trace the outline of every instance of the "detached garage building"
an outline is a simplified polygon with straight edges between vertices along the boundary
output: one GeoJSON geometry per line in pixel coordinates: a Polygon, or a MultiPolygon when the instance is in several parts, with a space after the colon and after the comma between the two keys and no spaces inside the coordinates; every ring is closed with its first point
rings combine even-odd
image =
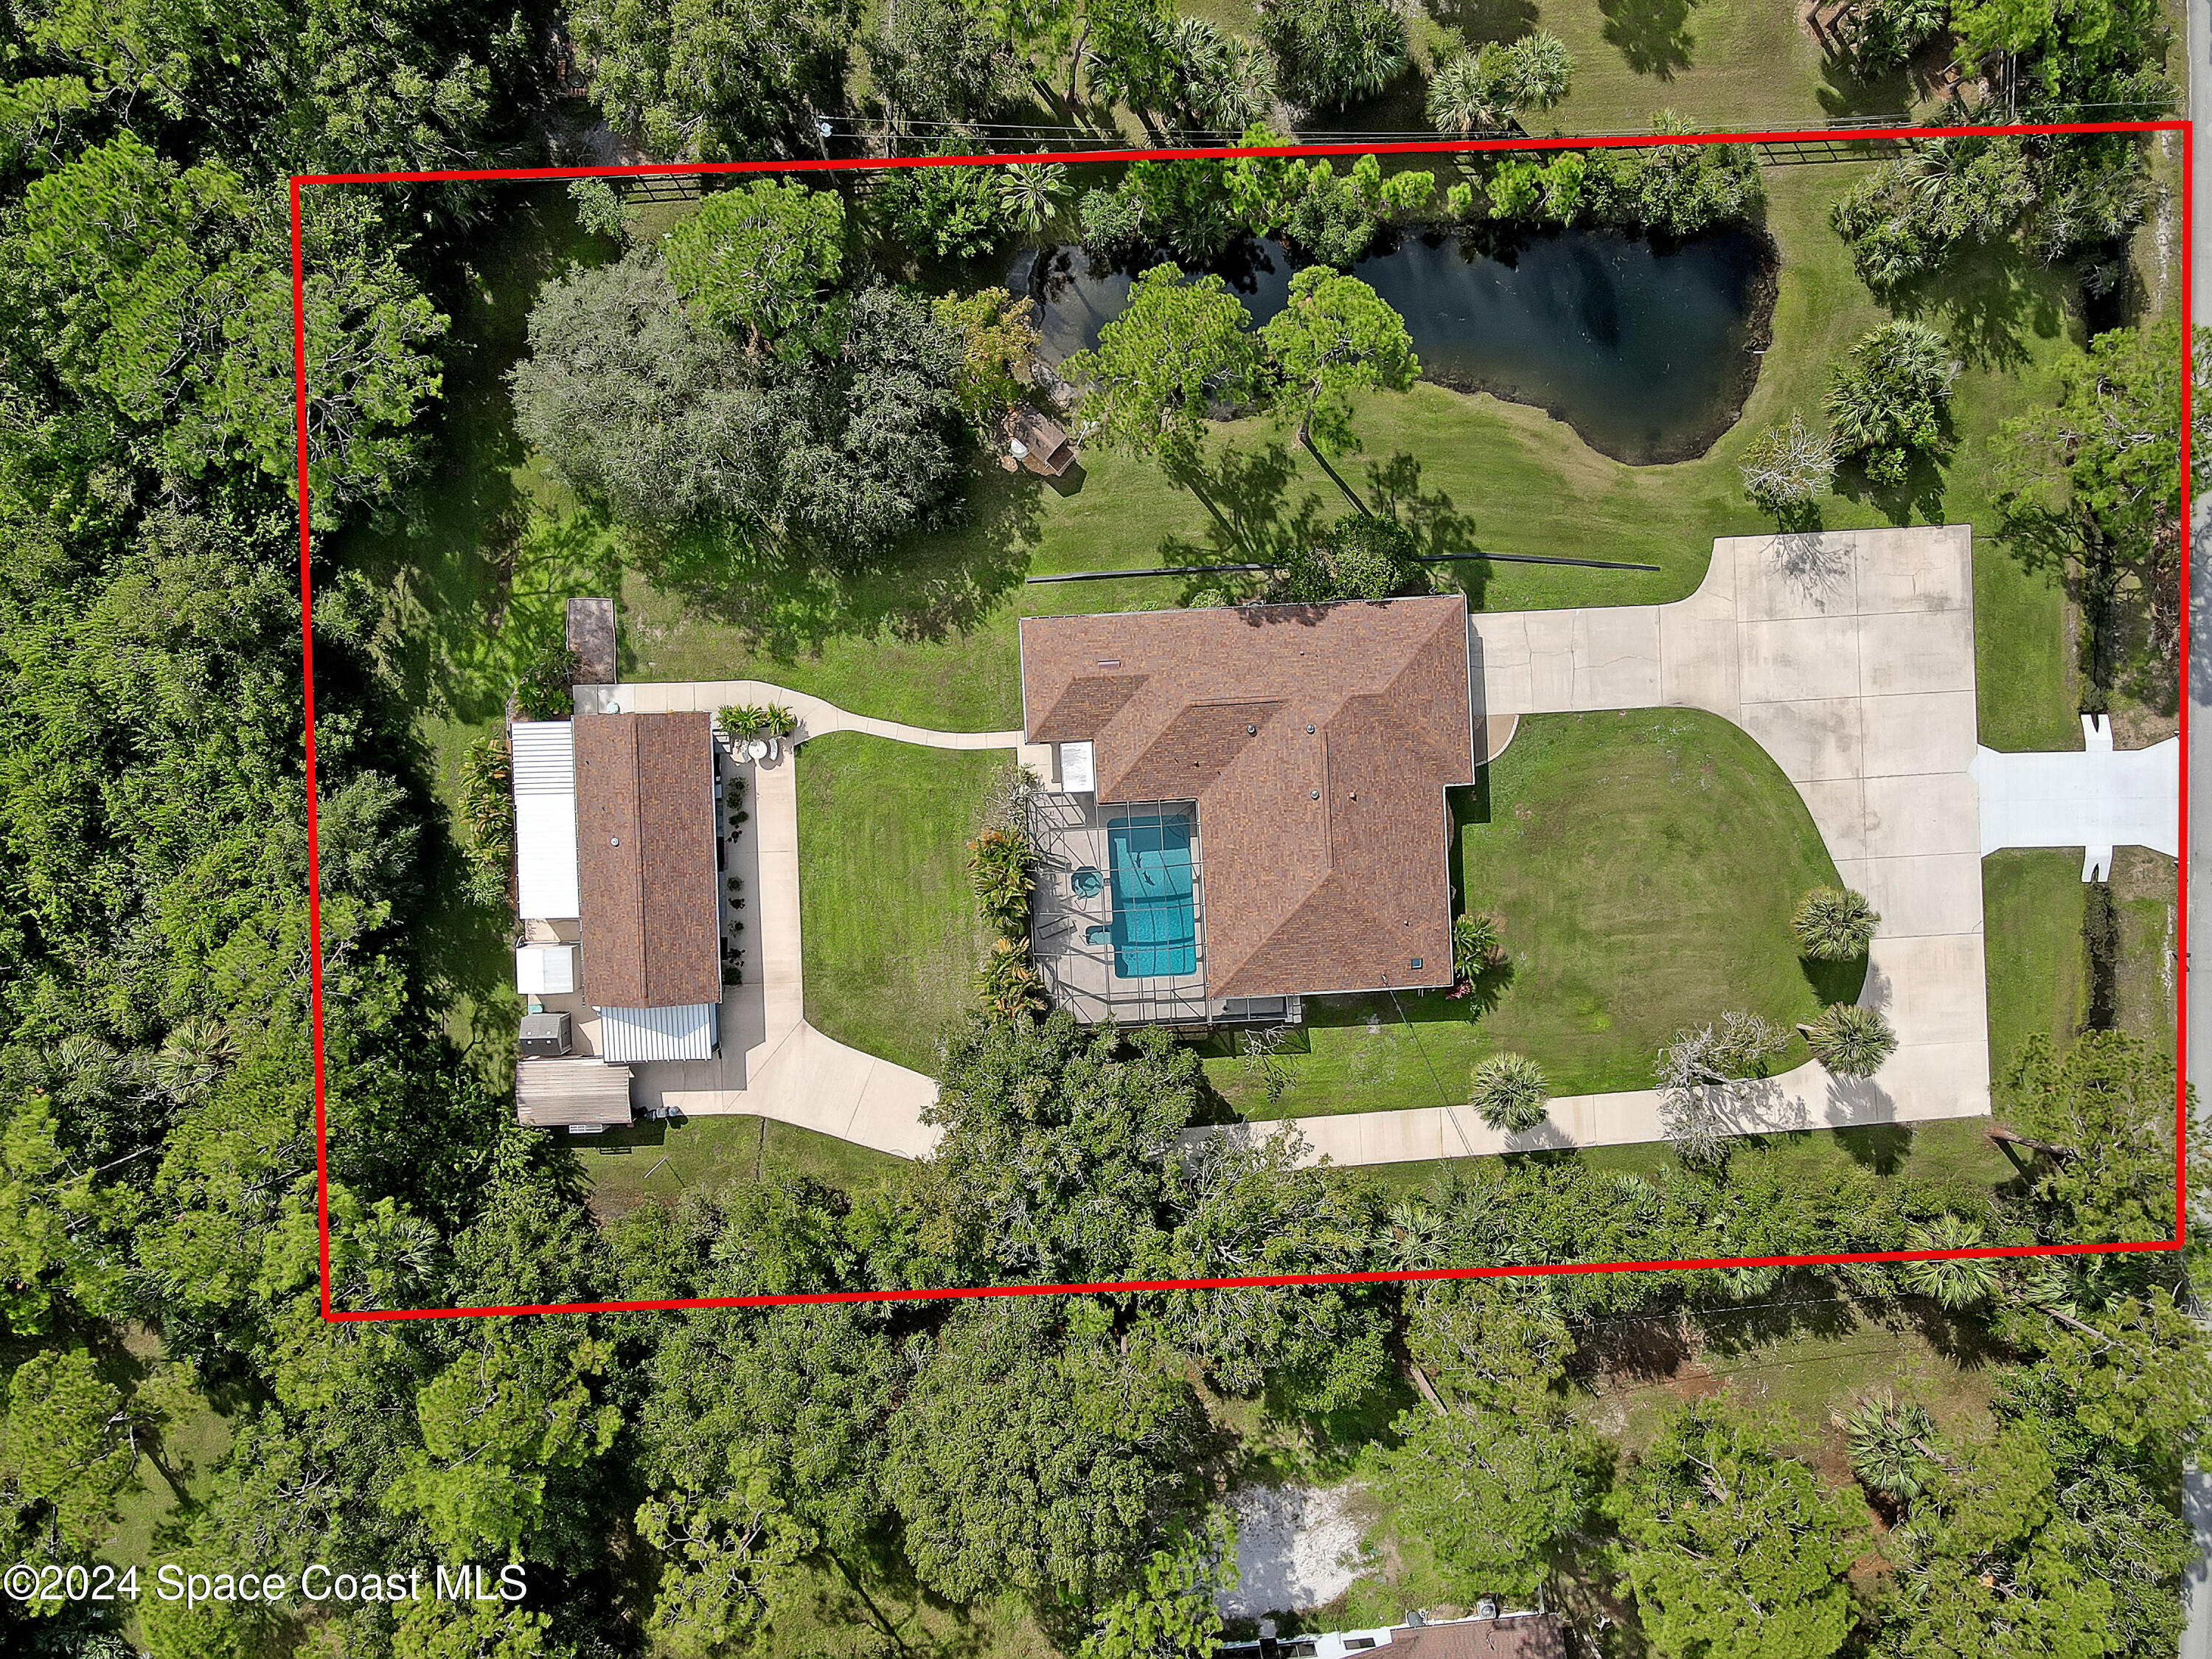
{"type": "Polygon", "coordinates": [[[580,716],[574,720],[583,995],[599,1012],[601,1058],[611,1063],[709,1058],[718,1042],[721,985],[713,738],[710,716],[702,712],[580,716]]]}
{"type": "Polygon", "coordinates": [[[710,1059],[719,1044],[721,990],[720,875],[716,842],[715,758],[710,716],[703,713],[584,714],[571,721],[518,722],[512,726],[519,907],[532,939],[517,951],[517,988],[538,1005],[575,1017],[588,1054],[519,1061],[516,1107],[523,1121],[545,1127],[629,1122],[629,1066],[641,1062],[710,1059]]]}

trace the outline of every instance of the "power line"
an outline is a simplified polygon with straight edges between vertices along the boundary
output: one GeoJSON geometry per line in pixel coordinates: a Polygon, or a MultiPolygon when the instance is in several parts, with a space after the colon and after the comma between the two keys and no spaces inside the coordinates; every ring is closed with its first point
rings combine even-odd
{"type": "MultiPolygon", "coordinates": [[[[1026,583],[1037,584],[1160,576],[1232,573],[1257,573],[1280,570],[1289,567],[1278,562],[1241,562],[1048,574],[1025,577],[1026,583]]],[[[1655,564],[1559,556],[1515,555],[1488,552],[1416,556],[1417,563],[1481,561],[1650,572],[1659,572],[1662,568],[1655,564]]]]}

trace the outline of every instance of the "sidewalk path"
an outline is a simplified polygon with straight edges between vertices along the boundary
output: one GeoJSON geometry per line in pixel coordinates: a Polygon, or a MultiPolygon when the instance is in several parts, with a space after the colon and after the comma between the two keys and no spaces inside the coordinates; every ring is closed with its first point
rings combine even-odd
{"type": "Polygon", "coordinates": [[[952,750],[1021,749],[1026,747],[1023,732],[946,732],[852,714],[822,698],[764,682],[741,680],[724,682],[644,682],[575,688],[575,707],[580,713],[631,712],[702,711],[712,714],[724,706],[778,703],[790,709],[798,720],[798,741],[838,731],[852,731],[927,747],[952,750]]]}
{"type": "MultiPolygon", "coordinates": [[[[1185,1131],[1186,1146],[1218,1133],[1255,1143],[1292,1121],[1307,1140],[1306,1162],[1356,1165],[1654,1142],[1666,1139],[1656,1090],[1555,1097],[1547,1103],[1547,1120],[1532,1130],[1510,1134],[1486,1126],[1468,1105],[1330,1115],[1185,1131]]],[[[1895,1060],[1875,1080],[1833,1079],[1814,1061],[1747,1089],[1730,1122],[1733,1133],[1759,1133],[1850,1127],[1987,1114],[1987,1097],[1948,1089],[1941,1074],[1893,1075],[1895,1060]],[[1911,1103],[1900,1109],[1901,1094],[1911,1103]]]]}

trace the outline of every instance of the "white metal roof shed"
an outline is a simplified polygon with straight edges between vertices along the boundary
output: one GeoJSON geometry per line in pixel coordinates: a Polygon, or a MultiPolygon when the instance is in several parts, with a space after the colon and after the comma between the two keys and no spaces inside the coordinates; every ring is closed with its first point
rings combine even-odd
{"type": "Polygon", "coordinates": [[[719,1004],[702,1004],[647,1008],[600,1008],[599,1046],[602,1060],[623,1064],[711,1058],[719,1038],[719,1004]]]}
{"type": "Polygon", "coordinates": [[[573,726],[566,720],[517,722],[510,726],[514,803],[519,909],[523,919],[574,919],[580,915],[576,828],[577,818],[573,726]]]}

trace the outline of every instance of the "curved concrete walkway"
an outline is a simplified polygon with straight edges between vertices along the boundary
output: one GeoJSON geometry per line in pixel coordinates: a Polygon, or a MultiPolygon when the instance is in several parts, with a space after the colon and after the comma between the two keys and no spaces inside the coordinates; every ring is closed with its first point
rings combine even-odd
{"type": "Polygon", "coordinates": [[[712,714],[724,706],[778,703],[790,709],[798,721],[797,741],[838,731],[852,731],[927,747],[964,750],[1024,748],[1024,735],[1020,731],[968,732],[939,731],[853,714],[823,698],[764,682],[740,680],[719,682],[643,682],[575,688],[575,707],[580,713],[699,711],[712,714]]]}
{"type": "MultiPolygon", "coordinates": [[[[647,1063],[634,1067],[633,1099],[641,1111],[693,1115],[757,1115],[909,1158],[926,1155],[940,1133],[920,1115],[936,1097],[934,1079],[833,1039],[805,1020],[796,778],[792,751],[787,746],[774,763],[724,762],[747,781],[748,832],[737,841],[730,871],[743,879],[746,896],[748,982],[725,992],[720,1054],[708,1061],[647,1063]]],[[[574,703],[578,713],[712,711],[728,704],[781,702],[796,714],[801,739],[845,729],[945,750],[1018,748],[1023,734],[944,732],[854,715],[825,701],[761,681],[708,682],[648,682],[576,688],[574,703]]]]}

